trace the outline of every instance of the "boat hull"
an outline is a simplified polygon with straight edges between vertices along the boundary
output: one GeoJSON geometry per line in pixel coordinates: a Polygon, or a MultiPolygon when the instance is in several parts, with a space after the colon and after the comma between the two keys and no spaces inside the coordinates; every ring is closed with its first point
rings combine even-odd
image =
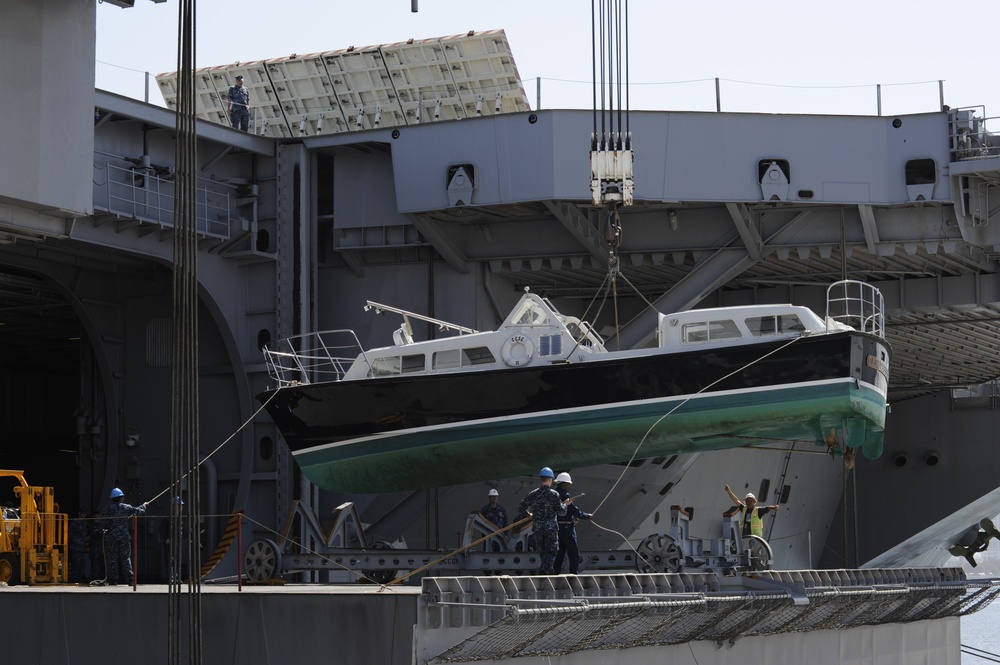
{"type": "Polygon", "coordinates": [[[866,451],[878,448],[885,416],[885,389],[889,350],[883,339],[860,333],[846,332],[694,353],[644,355],[581,363],[431,375],[419,375],[289,386],[259,395],[308,478],[322,488],[354,492],[374,492],[415,489],[535,473],[543,465],[563,469],[649,457],[790,440],[825,444],[833,439],[855,445],[866,442],[866,451]]]}

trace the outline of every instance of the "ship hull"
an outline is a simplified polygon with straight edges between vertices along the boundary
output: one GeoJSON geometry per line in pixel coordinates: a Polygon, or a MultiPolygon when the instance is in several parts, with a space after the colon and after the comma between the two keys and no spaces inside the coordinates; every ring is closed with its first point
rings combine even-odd
{"type": "Polygon", "coordinates": [[[777,440],[831,443],[831,436],[853,445],[879,446],[885,415],[885,387],[889,350],[883,339],[861,333],[845,332],[699,352],[632,355],[582,363],[294,385],[259,395],[308,478],[323,488],[354,492],[378,492],[414,489],[535,473],[542,464],[563,469],[656,456],[759,444],[777,440]]]}

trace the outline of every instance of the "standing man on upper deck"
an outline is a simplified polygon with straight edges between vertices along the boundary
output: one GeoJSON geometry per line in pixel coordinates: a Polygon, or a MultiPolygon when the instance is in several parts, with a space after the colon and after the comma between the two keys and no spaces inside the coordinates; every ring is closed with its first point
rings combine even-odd
{"type": "Polygon", "coordinates": [[[229,109],[231,124],[232,128],[238,128],[244,131],[248,131],[249,125],[249,90],[243,86],[243,75],[235,76],[235,85],[230,87],[228,94],[230,105],[229,109]]]}

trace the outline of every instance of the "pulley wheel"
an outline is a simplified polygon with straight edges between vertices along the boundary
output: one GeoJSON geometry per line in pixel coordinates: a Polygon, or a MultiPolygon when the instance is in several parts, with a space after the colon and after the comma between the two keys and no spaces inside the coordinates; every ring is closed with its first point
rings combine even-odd
{"type": "Polygon", "coordinates": [[[772,551],[768,543],[763,538],[753,535],[749,535],[744,542],[748,559],[748,569],[752,571],[762,571],[770,569],[773,563],[773,556],[772,551]]]}
{"type": "Polygon", "coordinates": [[[640,572],[653,573],[676,573],[681,571],[683,567],[683,555],[679,547],[672,537],[664,534],[653,534],[645,538],[636,549],[638,554],[637,563],[640,572]]]}
{"type": "Polygon", "coordinates": [[[244,558],[244,568],[247,578],[252,582],[264,582],[275,577],[281,571],[281,551],[273,541],[266,539],[251,541],[244,558]]]}

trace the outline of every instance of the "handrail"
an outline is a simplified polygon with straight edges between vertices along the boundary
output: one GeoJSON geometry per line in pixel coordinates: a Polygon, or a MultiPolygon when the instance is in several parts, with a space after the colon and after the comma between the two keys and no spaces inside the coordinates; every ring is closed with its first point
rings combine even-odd
{"type": "MultiPolygon", "coordinates": [[[[151,170],[138,167],[127,168],[108,163],[105,199],[107,211],[171,227],[174,223],[175,194],[173,181],[158,176],[151,170]]],[[[197,188],[196,217],[197,230],[209,236],[225,239],[231,236],[230,219],[230,196],[228,192],[217,192],[203,186],[197,188]]]]}
{"type": "Polygon", "coordinates": [[[474,334],[478,332],[477,330],[444,321],[420,314],[386,305],[374,302],[369,300],[364,308],[366,312],[374,309],[377,315],[384,311],[399,314],[404,317],[404,321],[408,318],[412,318],[436,325],[441,330],[451,330],[459,332],[461,334],[474,334]]]}
{"type": "Polygon", "coordinates": [[[1000,136],[989,131],[987,125],[990,120],[996,121],[998,117],[990,118],[986,116],[985,106],[976,106],[951,109],[949,115],[949,142],[953,158],[959,161],[977,160],[1000,157],[1000,136]]]}
{"type": "Polygon", "coordinates": [[[885,338],[885,310],[883,296],[877,288],[870,284],[854,280],[842,280],[832,284],[827,288],[826,297],[827,302],[826,317],[827,322],[833,321],[850,327],[856,330],[876,335],[885,338]]]}
{"type": "Polygon", "coordinates": [[[269,376],[278,382],[278,387],[317,382],[337,381],[343,379],[359,354],[367,361],[364,350],[354,331],[346,329],[308,333],[277,340],[262,349],[269,376]],[[337,336],[348,337],[348,343],[334,343],[337,336]],[[353,355],[341,355],[351,349],[356,349],[353,355]]]}

